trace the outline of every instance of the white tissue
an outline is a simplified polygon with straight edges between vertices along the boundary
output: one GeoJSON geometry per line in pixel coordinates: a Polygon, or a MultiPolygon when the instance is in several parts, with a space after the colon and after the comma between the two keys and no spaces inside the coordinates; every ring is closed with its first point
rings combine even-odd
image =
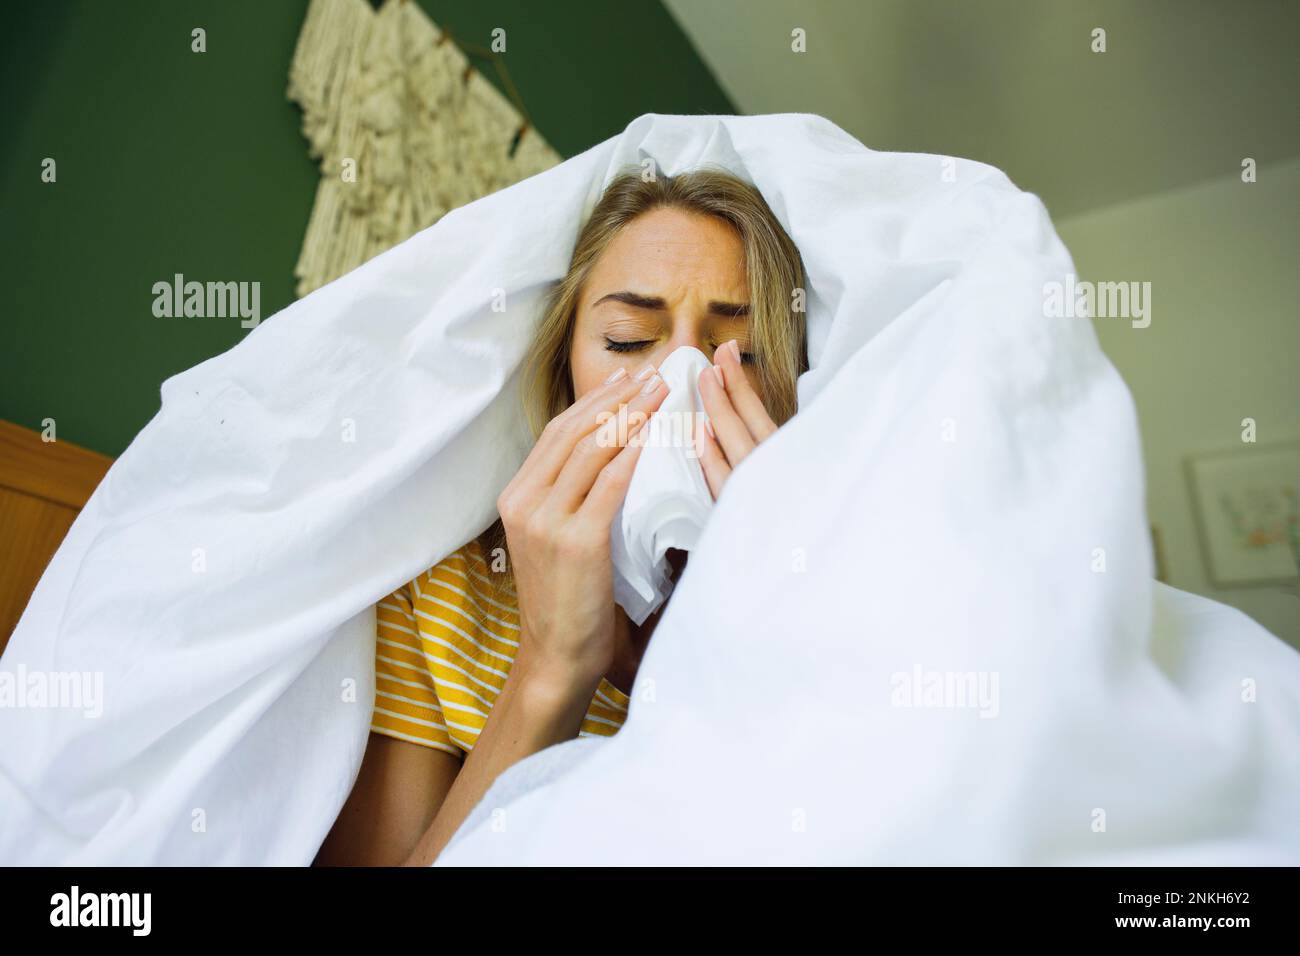
{"type": "Polygon", "coordinates": [[[643,429],[647,435],[625,499],[611,526],[611,541],[615,600],[639,626],[670,596],[673,587],[666,552],[673,547],[687,552],[695,546],[714,503],[693,445],[694,425],[706,417],[697,384],[700,373],[712,363],[700,350],[684,345],[670,354],[658,368],[670,391],[643,429]]]}

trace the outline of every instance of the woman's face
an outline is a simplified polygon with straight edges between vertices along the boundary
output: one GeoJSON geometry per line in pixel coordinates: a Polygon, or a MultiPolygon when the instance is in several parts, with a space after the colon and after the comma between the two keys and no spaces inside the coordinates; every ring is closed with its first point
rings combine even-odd
{"type": "Polygon", "coordinates": [[[601,384],[622,365],[633,375],[648,363],[658,366],[677,348],[689,344],[712,359],[714,350],[734,337],[742,353],[750,382],[758,390],[758,380],[749,362],[749,301],[744,250],[739,236],[729,224],[717,218],[672,208],[659,208],[638,216],[619,231],[596,262],[579,296],[569,358],[575,399],[601,384]]]}

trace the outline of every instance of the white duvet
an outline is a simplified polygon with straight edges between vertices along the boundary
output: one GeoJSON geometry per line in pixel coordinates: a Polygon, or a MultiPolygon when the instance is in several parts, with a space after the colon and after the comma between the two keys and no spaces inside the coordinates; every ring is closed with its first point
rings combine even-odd
{"type": "Polygon", "coordinates": [[[0,663],[0,671],[39,682],[72,672],[102,675],[102,716],[74,707],[0,706],[0,863],[307,864],[349,792],[366,741],[373,689],[373,603],[490,524],[496,497],[528,451],[515,377],[547,286],[563,274],[579,223],[611,176],[628,165],[669,173],[715,163],[756,182],[799,247],[807,265],[810,371],[799,381],[800,413],[735,470],[657,627],[620,734],[593,747],[566,743],[502,778],[440,863],[1300,863],[1300,656],[1237,611],[1153,583],[1137,425],[1131,398],[1084,319],[1045,317],[1044,286],[1074,271],[1041,203],[986,165],[936,156],[872,152],[822,118],[790,115],[746,118],[641,116],[620,135],[549,171],[471,205],[264,322],[237,347],[163,383],[161,410],[108,473],[46,571],[0,663]],[[517,786],[542,761],[557,769],[517,786]]]}

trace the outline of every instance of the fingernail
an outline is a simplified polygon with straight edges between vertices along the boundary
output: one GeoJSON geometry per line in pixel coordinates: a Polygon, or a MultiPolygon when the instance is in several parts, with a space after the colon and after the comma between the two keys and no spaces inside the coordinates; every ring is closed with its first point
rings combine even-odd
{"type": "Polygon", "coordinates": [[[733,339],[726,343],[731,346],[732,353],[737,363],[740,363],[742,359],[737,340],[733,339]]]}
{"type": "Polygon", "coordinates": [[[642,369],[636,376],[636,381],[644,381],[649,376],[655,372],[655,367],[653,364],[649,364],[642,369]]]}
{"type": "Polygon", "coordinates": [[[611,384],[628,375],[627,371],[625,367],[620,367],[605,380],[605,384],[611,384]]]}
{"type": "Polygon", "coordinates": [[[725,388],[726,384],[722,366],[714,364],[712,368],[720,384],[725,388]]]}
{"type": "Polygon", "coordinates": [[[641,394],[648,395],[658,388],[662,383],[662,378],[656,373],[653,377],[648,380],[642,390],[641,394]]]}
{"type": "Polygon", "coordinates": [[[704,419],[704,427],[710,438],[711,439],[716,441],[716,435],[710,419],[704,419]]]}

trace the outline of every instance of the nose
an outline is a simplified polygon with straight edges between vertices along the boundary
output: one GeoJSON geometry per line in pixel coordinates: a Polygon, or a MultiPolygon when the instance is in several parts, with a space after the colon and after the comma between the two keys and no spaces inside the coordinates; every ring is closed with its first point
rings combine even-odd
{"type": "Polygon", "coordinates": [[[704,353],[706,357],[710,356],[709,348],[704,336],[698,328],[681,328],[675,329],[671,338],[661,348],[661,352],[653,358],[656,365],[660,364],[678,349],[684,346],[690,346],[704,353]]]}

